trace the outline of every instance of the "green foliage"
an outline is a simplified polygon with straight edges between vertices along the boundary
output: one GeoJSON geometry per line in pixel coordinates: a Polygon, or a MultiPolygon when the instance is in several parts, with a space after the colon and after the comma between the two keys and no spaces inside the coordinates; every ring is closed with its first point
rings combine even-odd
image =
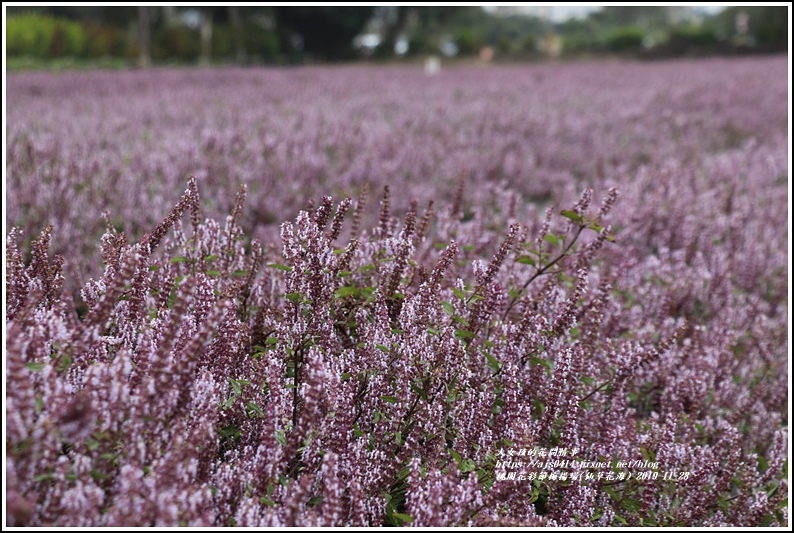
{"type": "Polygon", "coordinates": [[[718,38],[716,30],[712,27],[707,25],[691,25],[687,26],[676,27],[670,30],[667,40],[661,47],[660,53],[664,55],[682,55],[706,52],[715,50],[718,45],[718,38]]]}
{"type": "Polygon", "coordinates": [[[279,41],[277,33],[272,30],[250,22],[246,27],[245,40],[247,51],[253,57],[266,61],[277,60],[281,51],[279,45],[279,41]]]}
{"type": "Polygon", "coordinates": [[[81,56],[85,50],[87,39],[86,34],[81,24],[36,13],[26,13],[11,17],[6,20],[6,50],[8,56],[28,55],[41,58],[50,57],[81,56]]]}
{"type": "Polygon", "coordinates": [[[233,27],[228,24],[213,24],[213,28],[211,40],[211,50],[213,58],[230,58],[235,56],[235,32],[233,27]]]}
{"type": "Polygon", "coordinates": [[[634,26],[626,26],[610,31],[606,36],[605,40],[607,49],[613,52],[618,52],[639,51],[642,47],[643,40],[647,33],[641,28],[634,26]]]}
{"type": "MultiPolygon", "coordinates": [[[[280,7],[274,9],[277,25],[287,43],[291,43],[291,35],[296,34],[301,35],[303,40],[303,51],[321,59],[330,60],[337,60],[352,57],[352,40],[362,29],[372,14],[372,7],[364,6],[358,7],[280,7]]],[[[298,53],[302,50],[293,50],[298,53]]]]}
{"type": "Polygon", "coordinates": [[[789,42],[788,29],[790,17],[787,6],[737,6],[729,7],[719,14],[718,18],[720,27],[723,33],[732,39],[738,45],[747,45],[754,44],[763,51],[787,51],[789,42]],[[746,13],[748,17],[748,40],[743,42],[739,39],[736,30],[736,18],[741,13],[746,13]]]}
{"type": "Polygon", "coordinates": [[[585,33],[576,33],[563,36],[563,52],[567,55],[576,55],[586,53],[602,52],[604,47],[603,43],[593,36],[585,33]]]}
{"type": "Polygon", "coordinates": [[[152,58],[156,60],[163,60],[174,58],[185,60],[194,60],[198,58],[201,52],[201,43],[199,33],[185,26],[177,26],[175,27],[164,27],[155,32],[152,39],[152,58]]]}
{"type": "Polygon", "coordinates": [[[408,41],[409,44],[408,55],[421,55],[436,52],[434,40],[425,34],[418,32],[411,35],[408,41]]]}
{"type": "Polygon", "coordinates": [[[484,43],[482,38],[473,30],[469,28],[458,29],[454,34],[454,40],[458,47],[460,55],[468,56],[478,54],[484,43]]]}
{"type": "Polygon", "coordinates": [[[690,46],[711,46],[716,44],[718,39],[715,29],[706,25],[693,25],[675,28],[670,33],[669,41],[679,41],[690,46]]]}
{"type": "Polygon", "coordinates": [[[98,57],[111,56],[122,57],[129,56],[132,48],[128,45],[126,33],[121,29],[113,26],[103,25],[93,21],[87,21],[83,26],[86,37],[86,41],[84,51],[84,56],[89,57],[98,57]]]}

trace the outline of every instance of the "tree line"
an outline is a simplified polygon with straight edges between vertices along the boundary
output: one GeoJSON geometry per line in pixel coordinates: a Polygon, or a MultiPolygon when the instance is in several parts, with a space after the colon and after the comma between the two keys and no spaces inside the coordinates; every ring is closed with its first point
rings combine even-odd
{"type": "Polygon", "coordinates": [[[64,57],[90,58],[123,57],[142,66],[165,62],[298,63],[308,61],[345,61],[364,57],[386,59],[402,55],[446,54],[463,57],[482,55],[484,50],[499,59],[528,59],[555,54],[574,55],[632,54],[647,57],[713,53],[780,52],[788,50],[788,11],[786,6],[733,6],[711,16],[691,9],[656,6],[603,8],[585,17],[555,23],[542,12],[514,12],[510,16],[476,7],[359,6],[355,7],[259,7],[51,6],[47,7],[7,7],[7,56],[28,56],[45,59],[64,57]],[[370,41],[360,41],[362,35],[370,36],[370,41]]]}

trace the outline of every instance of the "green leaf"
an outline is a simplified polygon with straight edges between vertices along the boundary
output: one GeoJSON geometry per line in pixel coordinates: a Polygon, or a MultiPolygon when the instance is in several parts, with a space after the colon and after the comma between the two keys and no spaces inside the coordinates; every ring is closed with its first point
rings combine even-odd
{"type": "Polygon", "coordinates": [[[535,260],[530,257],[526,255],[523,255],[516,260],[517,263],[524,264],[528,264],[533,267],[536,267],[536,263],[535,260]]]}
{"type": "Polygon", "coordinates": [[[160,270],[161,267],[158,265],[151,265],[148,267],[149,271],[155,271],[160,270]]]}
{"type": "Polygon", "coordinates": [[[631,498],[624,498],[621,504],[623,508],[632,513],[636,513],[640,510],[641,506],[641,502],[639,500],[631,498]]]}
{"type": "Polygon", "coordinates": [[[454,320],[459,323],[468,328],[469,324],[466,320],[461,317],[457,315],[454,315],[452,316],[453,320],[454,320]]]}
{"type": "Polygon", "coordinates": [[[271,345],[276,344],[278,343],[278,339],[274,337],[268,337],[265,341],[265,345],[271,345]]]}
{"type": "Polygon", "coordinates": [[[493,356],[489,353],[488,352],[484,352],[484,354],[488,362],[488,366],[495,372],[498,372],[501,367],[501,363],[493,356]]]}
{"type": "Polygon", "coordinates": [[[461,464],[462,460],[462,459],[458,452],[451,448],[448,449],[448,450],[450,454],[455,460],[458,464],[459,465],[461,464]]]}
{"type": "Polygon", "coordinates": [[[311,507],[315,507],[321,503],[324,499],[325,498],[321,495],[319,496],[315,496],[311,498],[307,501],[306,505],[311,507]]]}
{"type": "Polygon", "coordinates": [[[384,345],[380,344],[376,344],[376,348],[377,348],[387,353],[390,351],[388,347],[384,345]]]}
{"type": "Polygon", "coordinates": [[[275,263],[272,263],[267,266],[277,269],[290,272],[294,270],[293,269],[292,267],[275,263]]]}
{"type": "Polygon", "coordinates": [[[427,402],[427,396],[426,391],[418,386],[416,380],[415,380],[410,383],[410,385],[411,389],[419,395],[423,400],[427,402]]]}
{"type": "Polygon", "coordinates": [[[399,402],[399,399],[393,396],[384,395],[379,398],[386,402],[390,403],[395,404],[399,402]]]}
{"type": "Polygon", "coordinates": [[[108,479],[110,476],[106,474],[96,470],[90,470],[90,475],[93,479],[97,480],[101,480],[108,479]]]}
{"type": "Polygon", "coordinates": [[[411,523],[414,519],[409,515],[395,512],[391,515],[395,518],[403,522],[411,523]]]}
{"type": "Polygon", "coordinates": [[[544,236],[544,240],[553,244],[560,246],[561,244],[560,239],[552,233],[549,233],[544,236]]]}
{"type": "Polygon", "coordinates": [[[466,457],[459,466],[461,473],[465,473],[472,472],[476,467],[476,463],[472,460],[466,457]]]}
{"type": "Polygon", "coordinates": [[[178,256],[169,260],[170,263],[179,263],[188,262],[191,260],[187,257],[183,256],[178,256]]]}
{"type": "Polygon", "coordinates": [[[651,462],[655,461],[655,457],[652,451],[648,450],[645,446],[640,446],[640,451],[644,459],[651,462]]]}
{"type": "Polygon", "coordinates": [[[545,402],[538,398],[537,397],[534,401],[534,405],[538,410],[541,417],[542,417],[545,412],[546,407],[545,406],[545,402]]]}
{"type": "Polygon", "coordinates": [[[230,438],[235,439],[240,436],[240,429],[235,425],[228,425],[223,427],[218,430],[218,434],[222,439],[226,439],[230,438]]]}
{"type": "Polygon", "coordinates": [[[216,255],[208,255],[210,256],[206,256],[202,259],[205,261],[210,262],[218,258],[218,256],[216,255]]]}
{"type": "Polygon", "coordinates": [[[228,378],[231,384],[234,393],[238,395],[241,394],[241,388],[240,383],[236,380],[230,377],[228,378]]]}
{"type": "Polygon", "coordinates": [[[530,363],[534,365],[541,365],[545,367],[549,370],[552,370],[552,365],[549,361],[532,356],[529,359],[530,363]]]}
{"type": "Polygon", "coordinates": [[[65,354],[61,356],[61,357],[55,369],[59,372],[66,372],[69,368],[71,366],[72,360],[70,356],[65,354]]]}
{"type": "Polygon", "coordinates": [[[34,372],[38,372],[40,370],[45,366],[43,363],[35,362],[30,362],[25,364],[25,367],[34,372]]]}
{"type": "Polygon", "coordinates": [[[260,407],[256,403],[252,402],[248,402],[246,406],[246,411],[249,416],[253,418],[255,415],[264,416],[264,413],[260,407]]]}
{"type": "Polygon", "coordinates": [[[580,215],[574,211],[570,210],[563,210],[562,212],[561,210],[561,215],[574,221],[578,223],[581,223],[583,219],[581,215],[580,215]]]}
{"type": "Polygon", "coordinates": [[[359,289],[356,287],[349,286],[345,286],[339,288],[335,293],[335,298],[343,298],[349,296],[354,296],[359,293],[359,289]]]}
{"type": "Polygon", "coordinates": [[[219,271],[215,270],[207,270],[206,274],[209,276],[213,276],[216,277],[221,275],[221,273],[219,271]]]}
{"type": "Polygon", "coordinates": [[[475,337],[476,335],[473,333],[467,330],[457,329],[459,330],[455,330],[454,335],[459,338],[464,339],[470,339],[475,337]]]}
{"type": "Polygon", "coordinates": [[[295,303],[299,303],[303,300],[304,296],[301,292],[293,292],[285,295],[286,298],[291,302],[295,303]]]}
{"type": "Polygon", "coordinates": [[[243,277],[248,275],[248,271],[244,270],[236,270],[230,275],[233,277],[243,277]]]}
{"type": "Polygon", "coordinates": [[[452,287],[452,290],[457,297],[462,300],[466,300],[466,296],[465,292],[461,290],[454,287],[452,287]]]}

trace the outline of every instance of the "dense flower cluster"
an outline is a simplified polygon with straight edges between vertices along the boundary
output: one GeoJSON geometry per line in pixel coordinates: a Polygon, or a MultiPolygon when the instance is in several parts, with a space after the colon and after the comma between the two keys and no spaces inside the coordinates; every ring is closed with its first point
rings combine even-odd
{"type": "MultiPolygon", "coordinates": [[[[676,163],[685,172],[708,172],[696,163],[703,155],[731,150],[740,161],[758,149],[771,153],[770,173],[785,167],[787,75],[786,59],[679,61],[650,64],[593,63],[502,67],[497,69],[449,69],[431,78],[415,67],[374,68],[358,66],[277,69],[165,70],[117,72],[10,73],[7,80],[7,222],[34,237],[46,224],[54,223],[53,251],[69,257],[67,286],[76,290],[73,280],[100,276],[95,247],[106,227],[101,213],[108,211],[111,223],[135,240],[151,229],[171,207],[189,175],[196,175],[203,197],[204,215],[221,220],[233,209],[238,182],[248,184],[249,207],[240,214],[243,228],[264,243],[277,241],[279,224],[294,217],[309,199],[356,197],[368,182],[373,196],[391,184],[393,210],[406,213],[415,198],[423,208],[430,199],[457,204],[456,214],[490,213],[500,208],[525,221],[537,218],[532,206],[549,202],[571,206],[584,188],[621,185],[625,205],[638,207],[656,181],[652,175],[638,183],[634,178],[639,167],[654,173],[677,174],[676,163]]],[[[661,202],[680,192],[669,188],[659,196],[661,202]]],[[[733,191],[739,198],[749,186],[733,191]]]]}
{"type": "Polygon", "coordinates": [[[580,65],[493,69],[491,79],[466,68],[423,81],[408,69],[229,70],[222,81],[203,72],[19,75],[9,77],[8,222],[14,227],[6,237],[6,460],[8,525],[51,526],[615,525],[736,526],[785,525],[787,511],[788,289],[786,276],[787,164],[785,60],[767,59],[638,65],[580,65]],[[582,477],[561,464],[550,469],[527,460],[524,452],[553,452],[564,462],[575,450],[582,477]],[[128,97],[141,118],[103,112],[128,97]],[[627,480],[598,464],[643,464],[627,480]],[[504,462],[521,463],[521,479],[505,476],[504,462]],[[232,86],[250,99],[219,99],[232,86]],[[101,82],[84,92],[85,76],[101,82]]]}

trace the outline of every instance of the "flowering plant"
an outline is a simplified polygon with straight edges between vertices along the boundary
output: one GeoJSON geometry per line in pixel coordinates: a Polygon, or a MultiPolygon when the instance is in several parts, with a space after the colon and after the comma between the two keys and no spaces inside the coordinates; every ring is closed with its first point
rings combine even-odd
{"type": "MultiPolygon", "coordinates": [[[[710,389],[711,403],[695,394],[703,379],[681,379],[670,371],[703,373],[703,366],[685,362],[711,349],[715,334],[682,318],[661,323],[658,331],[628,335],[618,320],[625,311],[614,297],[615,280],[597,261],[601,248],[615,239],[605,221],[618,193],[610,189],[599,210],[590,210],[591,190],[555,224],[551,209],[535,234],[514,222],[489,260],[469,259],[467,241],[446,240],[464,225],[451,209],[441,216],[409,210],[402,223],[391,216],[386,188],[377,227],[337,244],[351,200],[334,205],[330,197],[281,228],[282,252],[269,257],[257,240],[247,246],[236,220],[244,205],[245,187],[225,225],[200,220],[198,188],[193,178],[183,198],[157,227],[133,245],[110,226],[103,238],[104,275],[82,289],[87,315],[75,317],[74,305],[61,295],[61,260],[46,257],[50,227],[33,243],[33,261],[23,264],[14,231],[8,238],[8,448],[9,510],[12,523],[67,525],[296,525],[673,524],[777,521],[786,483],[777,477],[785,456],[785,432],[767,432],[766,468],[759,470],[755,456],[742,457],[741,411],[713,410],[713,403],[747,405],[725,381],[710,389]],[[578,448],[590,462],[615,457],[660,471],[691,472],[685,480],[570,478],[529,465],[527,484],[499,473],[499,459],[516,449],[578,448]],[[429,242],[447,242],[434,258],[429,242]],[[186,231],[180,217],[190,212],[191,231],[186,231]],[[427,229],[440,219],[433,237],[427,229]]],[[[354,220],[362,210],[362,198],[355,205],[354,220]]],[[[770,363],[747,362],[754,370],[770,363]]]]}
{"type": "Polygon", "coordinates": [[[224,83],[207,74],[162,72],[84,75],[100,83],[81,94],[78,74],[10,76],[9,123],[6,261],[6,524],[14,526],[587,526],[769,526],[788,522],[788,313],[785,235],[788,140],[779,112],[787,97],[779,59],[716,61],[706,78],[700,62],[653,65],[545,65],[526,73],[515,68],[494,69],[494,79],[517,83],[485,84],[476,71],[452,71],[431,87],[405,70],[383,71],[388,82],[372,81],[370,108],[345,96],[358,69],[304,70],[294,76],[321,76],[346,113],[325,112],[314,85],[299,87],[287,73],[234,71],[224,83]],[[127,125],[123,110],[99,122],[80,106],[119,106],[119,92],[137,100],[145,121],[172,133],[161,145],[127,125]],[[216,104],[230,83],[249,96],[245,110],[216,104]],[[187,86],[184,99],[201,105],[165,107],[153,94],[187,86]],[[189,167],[198,169],[179,200],[171,192],[189,167]],[[272,121],[248,102],[272,111],[271,100],[282,102],[283,115],[272,121]],[[594,91],[585,110],[575,90],[585,80],[594,91]],[[133,97],[123,91],[138,75],[151,77],[133,97]],[[95,138],[71,130],[90,121],[100,131],[95,138]],[[460,87],[479,88],[470,105],[456,105],[469,93],[460,87]],[[72,113],[63,121],[53,95],[72,113]],[[288,112],[301,99],[320,102],[288,112]],[[414,94],[420,114],[403,103],[414,94]],[[234,191],[230,176],[249,182],[234,191]],[[393,87],[399,73],[406,95],[393,87]],[[367,205],[382,190],[379,207],[367,205]]]}

